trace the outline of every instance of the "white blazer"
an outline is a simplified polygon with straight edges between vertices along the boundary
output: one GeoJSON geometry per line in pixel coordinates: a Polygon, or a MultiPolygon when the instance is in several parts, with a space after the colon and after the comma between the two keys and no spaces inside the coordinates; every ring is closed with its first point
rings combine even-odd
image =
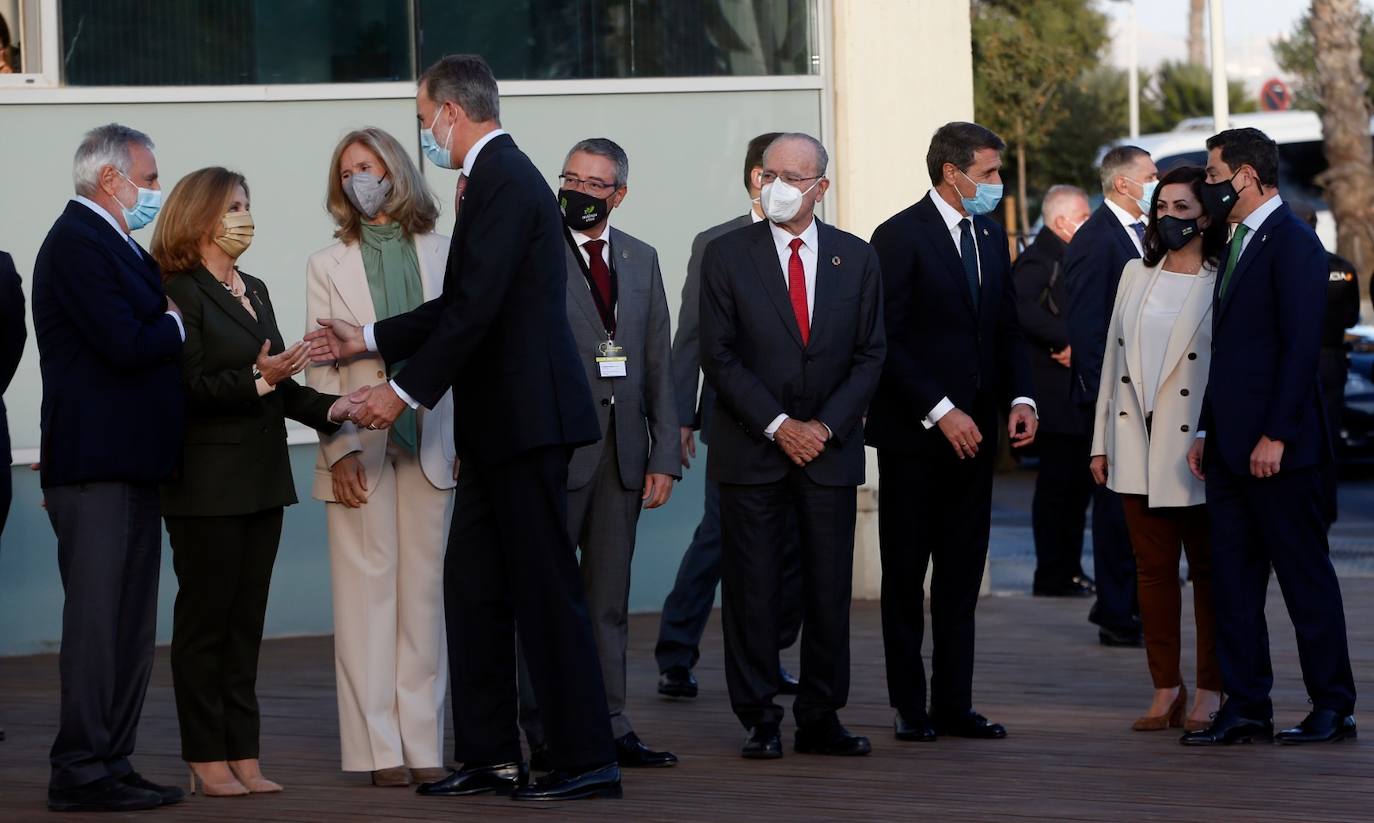
{"type": "MultiPolygon", "coordinates": [[[[317,328],[316,318],[343,319],[361,326],[377,320],[358,243],[337,243],[310,256],[307,268],[307,329],[317,328]]],[[[321,435],[313,492],[315,499],[334,502],[331,465],[350,453],[360,451],[370,494],[381,471],[388,438],[387,430],[366,430],[348,421],[334,435],[321,435]]],[[[453,437],[453,390],[446,392],[432,411],[419,408],[419,456],[423,472],[431,484],[440,489],[453,489],[456,452],[453,437]]],[[[375,353],[365,353],[342,363],[311,365],[306,370],[307,384],[323,393],[342,394],[386,381],[385,361],[375,353]]],[[[447,236],[434,233],[414,237],[425,301],[441,294],[450,241],[447,236]]]]}
{"type": "Polygon", "coordinates": [[[1196,277],[1170,334],[1154,404],[1151,433],[1147,434],[1145,420],[1144,381],[1139,334],[1145,301],[1159,275],[1160,266],[1147,267],[1138,259],[1127,262],[1121,277],[1110,322],[1097,404],[1091,454],[1108,457],[1108,487],[1121,494],[1147,495],[1150,507],[1181,507],[1205,503],[1204,485],[1189,472],[1186,456],[1195,436],[1210,364],[1213,294],[1216,271],[1205,266],[1196,277]]]}

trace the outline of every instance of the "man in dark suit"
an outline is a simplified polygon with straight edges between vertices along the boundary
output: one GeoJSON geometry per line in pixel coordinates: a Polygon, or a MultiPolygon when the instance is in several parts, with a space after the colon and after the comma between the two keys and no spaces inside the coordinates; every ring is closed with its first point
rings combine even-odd
{"type": "MultiPolygon", "coordinates": [[[[692,670],[699,658],[699,644],[713,606],[720,577],[721,529],[718,484],[707,478],[704,484],[704,511],[690,543],[680,562],[672,590],[664,602],[655,654],[660,669],[659,694],[675,698],[695,698],[699,688],[692,670]]],[[[672,353],[673,375],[680,426],[682,467],[687,468],[696,456],[694,431],[701,430],[703,444],[707,443],[710,416],[716,396],[709,382],[703,383],[698,403],[698,386],[701,363],[700,346],[701,263],[706,246],[716,238],[765,219],[759,201],[763,153],[779,133],[769,132],[753,138],[746,149],[743,182],[752,202],[750,212],[699,233],[692,242],[672,353]]],[[[795,529],[789,529],[784,551],[784,579],[782,585],[779,647],[786,650],[796,642],[801,625],[801,599],[800,564],[795,529]]],[[[780,671],[780,694],[795,694],[799,682],[784,669],[780,671]]]]}
{"type": "Polygon", "coordinates": [[[849,679],[849,611],[858,486],[864,481],[863,415],[877,382],[885,352],[879,267],[873,251],[859,239],[814,220],[814,208],[828,188],[826,151],[817,140],[804,134],[782,134],[764,152],[761,202],[768,220],[721,236],[707,247],[702,268],[702,364],[717,397],[711,420],[708,476],[721,486],[723,613],[727,683],[733,709],[750,734],[741,754],[748,758],[781,758],[780,725],[784,711],[772,699],[779,693],[778,625],[784,537],[792,509],[800,531],[805,616],[800,687],[793,705],[797,752],[833,755],[867,755],[870,741],[845,730],[836,714],[847,702],[849,679]]]}
{"type": "MultiPolygon", "coordinates": [[[[1068,331],[1072,354],[1071,393],[1080,418],[1082,443],[1081,462],[1086,466],[1110,318],[1122,270],[1127,262],[1141,256],[1147,209],[1159,174],[1147,151],[1133,146],[1117,146],[1106,153],[1099,170],[1105,201],[1075,235],[1064,255],[1063,268],[1068,294],[1068,331]]],[[[1099,640],[1102,645],[1136,647],[1142,645],[1134,559],[1120,498],[1106,486],[1092,485],[1093,510],[1092,523],[1094,574],[1097,597],[1088,618],[1099,627],[1099,640]]]]}
{"type": "Polygon", "coordinates": [[[1187,458],[1195,475],[1205,479],[1211,534],[1218,658],[1227,699],[1208,729],[1182,736],[1187,745],[1222,745],[1259,739],[1291,744],[1337,741],[1355,737],[1355,694],[1340,587],[1328,554],[1321,469],[1332,459],[1330,432],[1323,412],[1318,366],[1328,275],[1327,255],[1316,235],[1296,217],[1278,194],[1278,145],[1259,130],[1242,127],[1211,136],[1203,203],[1213,220],[1224,219],[1235,226],[1214,299],[1212,360],[1196,438],[1187,458]],[[1294,627],[1302,671],[1312,710],[1298,726],[1273,734],[1271,691],[1273,679],[1264,607],[1272,568],[1294,627]]]}
{"type": "MultiPolygon", "coordinates": [[[[27,337],[25,318],[25,302],[20,277],[9,254],[0,251],[0,455],[6,460],[0,467],[0,535],[2,537],[12,499],[12,482],[10,465],[11,447],[3,395],[8,389],[21,359],[27,337]]],[[[4,729],[0,727],[0,742],[5,739],[4,729]]]]}
{"type": "Polygon", "coordinates": [[[1028,341],[1035,396],[1039,401],[1037,442],[1039,465],[1032,507],[1032,522],[1037,561],[1033,584],[1034,595],[1058,597],[1091,596],[1094,591],[1091,581],[1084,577],[1081,562],[1086,511],[1092,495],[1092,478],[1082,458],[1091,445],[1082,434],[1080,416],[1070,397],[1070,369],[1072,353],[1067,330],[1067,295],[1061,263],[1066,246],[1091,214],[1088,198],[1080,188],[1059,184],[1048,189],[1042,202],[1043,227],[1032,244],[1017,258],[1013,272],[1018,308],[1018,320],[1028,341]]]}
{"type": "Polygon", "coordinates": [[[933,187],[928,195],[880,225],[871,240],[881,262],[890,353],[867,420],[867,442],[878,449],[881,504],[879,510],[883,631],[890,704],[896,709],[895,732],[899,740],[934,740],[937,734],[986,739],[1005,737],[1005,729],[973,710],[974,619],[988,548],[993,470],[1000,410],[1009,409],[1009,432],[1013,447],[1032,443],[1037,427],[1029,366],[1017,318],[1006,235],[988,215],[1001,197],[1000,153],[1006,146],[996,134],[978,124],[955,122],[941,127],[934,135],[926,159],[933,187]],[[929,715],[922,652],[924,625],[922,583],[933,561],[931,612],[933,643],[929,715]]]}
{"type": "Polygon", "coordinates": [[[420,78],[417,105],[427,157],[443,167],[462,167],[460,216],[455,227],[442,295],[413,311],[361,328],[336,319],[307,336],[320,363],[375,349],[388,362],[407,361],[392,381],[375,387],[356,419],[361,426],[387,427],[407,405],[433,407],[451,386],[466,398],[455,410],[455,445],[462,464],[443,578],[457,760],[464,765],[445,779],[419,787],[421,795],[458,795],[500,790],[522,801],[620,795],[621,785],[602,677],[575,553],[568,537],[568,457],[574,448],[596,442],[602,434],[569,324],[566,303],[566,245],[559,206],[540,173],[500,126],[498,86],[485,61],[476,56],[446,56],[420,78]],[[528,785],[519,739],[515,632],[518,628],[554,771],[528,785]]]}
{"type": "Polygon", "coordinates": [[[150,223],[162,199],[151,139],[141,132],[114,123],[88,131],[76,152],[73,173],[77,194],[54,225],[37,254],[31,301],[43,389],[41,408],[41,478],[47,511],[58,540],[58,564],[65,592],[60,670],[62,686],[59,731],[52,748],[48,804],[53,811],[129,811],[173,803],[182,798],[181,789],[156,785],[142,778],[129,762],[153,661],[161,542],[159,482],[169,479],[177,465],[184,426],[184,401],[179,363],[185,334],[177,307],[166,297],[157,265],[128,233],[150,223]]]}
{"type": "MultiPolygon", "coordinates": [[[[594,138],[578,142],[568,153],[561,174],[560,200],[566,229],[567,316],[596,406],[602,439],[573,452],[568,475],[569,538],[580,551],[581,572],[600,658],[618,763],[623,767],[665,767],[678,763],[672,752],[651,750],[637,735],[625,711],[629,589],[637,523],[642,509],[656,509],[668,501],[679,472],[677,411],[672,389],[670,319],[656,249],[609,224],[611,214],[628,195],[629,160],[623,149],[610,139],[594,138]]],[[[527,677],[521,679],[521,720],[532,750],[531,767],[538,770],[544,731],[527,677]]]]}

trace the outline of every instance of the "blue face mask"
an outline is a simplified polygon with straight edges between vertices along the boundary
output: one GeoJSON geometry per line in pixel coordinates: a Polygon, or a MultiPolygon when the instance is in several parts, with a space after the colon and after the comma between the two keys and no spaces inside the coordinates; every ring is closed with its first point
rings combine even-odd
{"type": "Polygon", "coordinates": [[[449,169],[454,168],[451,153],[451,136],[454,126],[450,125],[446,136],[444,145],[440,146],[433,133],[432,129],[439,116],[439,111],[436,111],[435,116],[429,127],[422,129],[420,133],[422,150],[429,161],[440,168],[449,169]]]}
{"type": "Polygon", "coordinates": [[[1143,213],[1147,215],[1151,214],[1151,208],[1153,196],[1158,186],[1158,180],[1152,181],[1145,183],[1140,183],[1128,177],[1126,179],[1142,188],[1142,197],[1135,200],[1143,213]]]}
{"type": "Polygon", "coordinates": [[[970,215],[984,215],[993,211],[1003,196],[1004,187],[1002,184],[976,183],[960,170],[961,175],[971,183],[975,185],[975,194],[973,198],[967,198],[960,195],[963,207],[970,215]]]}
{"type": "Polygon", "coordinates": [[[153,221],[159,211],[162,204],[162,191],[138,187],[126,174],[125,179],[137,188],[137,193],[133,208],[126,207],[116,197],[116,202],[120,203],[122,213],[129,231],[137,230],[144,227],[153,221]]]}

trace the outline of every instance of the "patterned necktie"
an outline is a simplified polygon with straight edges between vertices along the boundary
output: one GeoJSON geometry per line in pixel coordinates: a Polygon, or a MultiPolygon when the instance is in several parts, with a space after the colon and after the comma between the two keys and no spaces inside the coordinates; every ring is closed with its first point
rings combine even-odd
{"type": "Polygon", "coordinates": [[[966,218],[959,221],[960,235],[960,253],[968,287],[975,309],[979,306],[981,288],[979,276],[976,245],[972,232],[971,221],[966,218]]]}
{"type": "Polygon", "coordinates": [[[1251,229],[1242,223],[1238,225],[1231,240],[1225,271],[1221,280],[1220,293],[1221,298],[1225,299],[1231,279],[1242,252],[1244,239],[1251,229]]]}
{"type": "Polygon", "coordinates": [[[1139,242],[1142,249],[1143,248],[1146,229],[1143,222],[1137,221],[1131,224],[1131,226],[1139,242]]]}
{"type": "Polygon", "coordinates": [[[455,220],[461,208],[462,200],[468,181],[466,174],[460,174],[456,187],[455,200],[455,220]]]}
{"type": "Polygon", "coordinates": [[[583,246],[589,256],[588,265],[592,280],[600,299],[595,301],[604,326],[610,335],[614,335],[616,319],[612,299],[611,274],[602,253],[606,240],[588,240],[583,246]]]}
{"type": "Polygon", "coordinates": [[[788,274],[789,296],[802,341],[804,347],[809,343],[809,318],[804,266],[799,254],[799,249],[803,242],[800,237],[790,240],[791,255],[788,266],[788,274]]]}

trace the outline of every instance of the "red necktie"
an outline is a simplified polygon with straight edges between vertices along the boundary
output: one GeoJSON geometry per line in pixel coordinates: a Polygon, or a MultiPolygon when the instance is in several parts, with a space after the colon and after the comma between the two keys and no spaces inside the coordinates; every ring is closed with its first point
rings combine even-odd
{"type": "Polygon", "coordinates": [[[802,261],[799,254],[799,249],[803,242],[801,238],[795,238],[790,242],[791,252],[788,268],[789,294],[791,303],[804,347],[809,341],[809,320],[804,268],[802,261]]]}
{"type": "Polygon", "coordinates": [[[602,254],[602,250],[605,245],[605,240],[589,240],[583,245],[589,256],[589,269],[592,281],[600,297],[596,302],[605,329],[613,336],[615,329],[615,315],[612,295],[610,271],[602,254]]]}

